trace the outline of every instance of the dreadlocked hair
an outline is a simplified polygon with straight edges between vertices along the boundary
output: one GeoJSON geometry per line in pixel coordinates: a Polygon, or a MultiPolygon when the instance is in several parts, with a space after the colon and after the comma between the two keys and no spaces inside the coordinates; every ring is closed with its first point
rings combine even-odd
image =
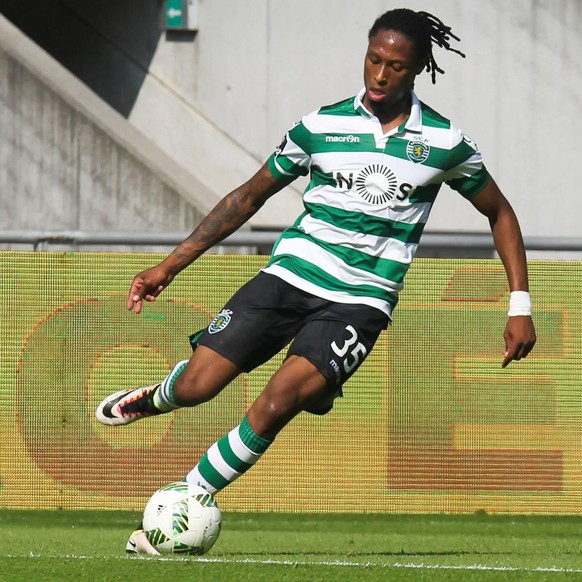
{"type": "Polygon", "coordinates": [[[436,73],[444,74],[444,70],[438,66],[433,54],[433,44],[466,58],[464,53],[450,46],[450,39],[461,41],[458,37],[452,33],[451,28],[445,25],[441,20],[429,13],[422,11],[416,12],[409,9],[402,8],[388,11],[378,17],[369,31],[368,38],[369,40],[381,30],[393,30],[403,33],[413,41],[420,58],[427,60],[426,71],[431,73],[432,84],[436,83],[436,73]]]}

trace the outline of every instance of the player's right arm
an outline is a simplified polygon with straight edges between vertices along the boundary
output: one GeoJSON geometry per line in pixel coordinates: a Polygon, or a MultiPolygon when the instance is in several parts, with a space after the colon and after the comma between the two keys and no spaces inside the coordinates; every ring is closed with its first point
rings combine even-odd
{"type": "Polygon", "coordinates": [[[211,247],[216,245],[243,225],[258,211],[269,198],[278,192],[291,181],[275,177],[270,170],[266,162],[252,178],[225,196],[186,239],[179,244],[160,264],[137,275],[132,282],[128,298],[128,309],[140,314],[142,307],[142,300],[153,301],[171,282],[175,276],[211,247]]]}

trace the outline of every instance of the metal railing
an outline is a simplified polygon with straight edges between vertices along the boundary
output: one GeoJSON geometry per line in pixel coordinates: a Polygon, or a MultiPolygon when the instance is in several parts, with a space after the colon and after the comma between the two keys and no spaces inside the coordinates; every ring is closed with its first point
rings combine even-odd
{"type": "MultiPolygon", "coordinates": [[[[75,248],[85,246],[115,245],[128,246],[164,246],[173,247],[186,238],[191,233],[183,232],[91,231],[69,230],[56,231],[48,230],[0,230],[0,244],[31,245],[35,251],[45,251],[52,245],[69,245],[75,248]]],[[[423,235],[422,246],[426,248],[468,249],[490,251],[494,250],[491,233],[434,233],[428,232],[423,235]]],[[[525,237],[524,242],[528,250],[578,252],[582,251],[582,237],[525,237]]],[[[280,231],[238,231],[222,241],[219,246],[236,247],[264,247],[272,245],[280,235],[280,231]]]]}
{"type": "MultiPolygon", "coordinates": [[[[50,245],[68,245],[75,248],[83,246],[109,246],[113,245],[130,246],[163,246],[174,247],[191,233],[187,232],[152,232],[130,231],[91,231],[69,230],[58,231],[40,230],[0,230],[0,244],[9,244],[30,245],[37,251],[47,250],[50,245]]],[[[280,232],[262,232],[240,231],[228,237],[219,244],[223,246],[259,246],[273,244],[279,236],[280,232]]]]}

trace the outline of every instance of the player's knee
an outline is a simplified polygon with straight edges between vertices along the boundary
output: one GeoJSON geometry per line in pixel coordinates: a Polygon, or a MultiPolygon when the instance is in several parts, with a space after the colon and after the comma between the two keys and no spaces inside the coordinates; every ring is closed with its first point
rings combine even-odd
{"type": "Polygon", "coordinates": [[[300,411],[300,403],[296,393],[280,392],[270,390],[265,395],[263,406],[266,415],[272,418],[277,418],[284,417],[295,414],[300,411]]]}
{"type": "Polygon", "coordinates": [[[266,419],[268,423],[277,423],[281,420],[291,418],[297,414],[302,410],[302,405],[299,392],[289,387],[280,387],[271,383],[263,391],[254,404],[262,417],[266,419]]]}
{"type": "Polygon", "coordinates": [[[300,389],[294,390],[289,388],[280,390],[269,387],[262,395],[259,403],[262,407],[264,416],[274,419],[292,418],[301,412],[306,411],[315,414],[322,415],[328,412],[333,408],[334,396],[327,393],[323,393],[304,395],[300,389]]]}

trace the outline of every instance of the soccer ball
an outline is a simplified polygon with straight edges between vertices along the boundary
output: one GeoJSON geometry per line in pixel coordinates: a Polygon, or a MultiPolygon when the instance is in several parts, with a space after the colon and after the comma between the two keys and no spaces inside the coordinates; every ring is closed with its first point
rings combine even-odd
{"type": "Polygon", "coordinates": [[[176,482],[169,484],[155,492],[146,504],[143,517],[143,528],[148,541],[161,553],[175,553],[195,555],[200,555],[209,551],[215,543],[220,532],[221,522],[221,512],[213,496],[200,486],[189,484],[185,482],[176,482]]]}

